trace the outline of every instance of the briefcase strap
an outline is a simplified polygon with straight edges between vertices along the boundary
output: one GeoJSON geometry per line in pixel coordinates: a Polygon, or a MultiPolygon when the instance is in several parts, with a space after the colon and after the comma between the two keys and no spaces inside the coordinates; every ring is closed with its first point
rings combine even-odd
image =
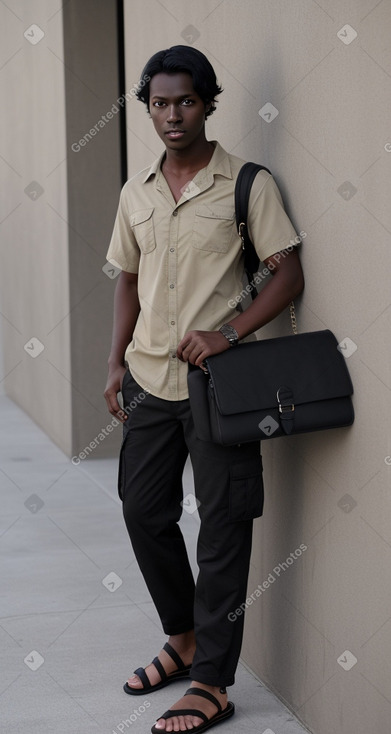
{"type": "MultiPolygon", "coordinates": [[[[270,170],[259,164],[251,162],[247,162],[241,168],[238,175],[235,188],[235,202],[236,222],[239,235],[242,241],[242,247],[244,254],[244,267],[250,288],[251,297],[254,301],[257,295],[257,291],[253,281],[254,273],[256,266],[259,261],[255,248],[248,234],[247,225],[248,207],[251,188],[256,174],[261,170],[265,170],[270,174],[270,170]]],[[[294,335],[298,333],[296,315],[294,302],[292,300],[289,306],[290,311],[291,327],[294,335]]]]}

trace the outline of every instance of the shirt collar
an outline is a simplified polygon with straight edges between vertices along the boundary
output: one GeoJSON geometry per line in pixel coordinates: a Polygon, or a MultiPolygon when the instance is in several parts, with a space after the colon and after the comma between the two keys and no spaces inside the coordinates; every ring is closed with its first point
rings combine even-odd
{"type": "MultiPolygon", "coordinates": [[[[206,182],[211,179],[213,182],[213,177],[216,175],[220,175],[231,180],[233,178],[232,173],[231,166],[228,154],[217,141],[210,141],[215,145],[215,149],[211,159],[206,167],[202,169],[196,174],[197,182],[206,182]]],[[[142,182],[146,183],[151,177],[156,175],[160,169],[162,161],[165,155],[165,150],[152,164],[142,182]]]]}

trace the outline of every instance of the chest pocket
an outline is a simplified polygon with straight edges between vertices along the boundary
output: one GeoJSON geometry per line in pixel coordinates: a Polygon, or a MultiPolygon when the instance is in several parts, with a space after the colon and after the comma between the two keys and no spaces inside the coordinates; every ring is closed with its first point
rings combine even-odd
{"type": "Polygon", "coordinates": [[[197,206],[195,213],[195,218],[193,232],[193,245],[196,249],[214,252],[219,252],[224,253],[228,251],[233,240],[236,234],[235,213],[234,209],[228,206],[212,205],[204,205],[197,206]]]}
{"type": "Polygon", "coordinates": [[[154,208],[149,208],[147,209],[139,210],[131,214],[130,219],[130,224],[138,245],[142,253],[148,253],[155,249],[156,245],[154,232],[153,217],[154,208]]]}

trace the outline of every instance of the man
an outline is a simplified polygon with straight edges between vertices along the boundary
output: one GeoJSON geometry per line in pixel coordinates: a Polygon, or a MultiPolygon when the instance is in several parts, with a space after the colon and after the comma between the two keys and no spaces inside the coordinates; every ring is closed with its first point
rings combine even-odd
{"type": "Polygon", "coordinates": [[[297,235],[284,210],[279,192],[271,176],[265,170],[258,173],[251,192],[248,227],[259,256],[275,275],[245,312],[233,311],[229,304],[242,289],[243,260],[240,240],[235,227],[234,195],[235,181],[243,161],[227,154],[217,142],[206,140],[205,119],[214,112],[216,97],[221,91],[212,66],[203,54],[192,47],[176,46],[153,55],[143,70],[143,79],[150,79],[136,95],[144,102],[165,150],[156,162],[124,185],[107,258],[121,266],[115,293],[113,338],[105,396],[110,413],[124,422],[124,437],[120,453],[119,486],[125,521],[138,562],[169,640],[152,664],[138,669],[123,687],[130,695],[145,695],[178,679],[192,677],[191,689],[152,726],[152,732],[203,731],[233,714],[235,706],[227,700],[226,686],[232,686],[242,641],[243,616],[227,616],[245,601],[250,554],[253,518],[261,516],[263,507],[262,467],[259,442],[226,448],[197,439],[190,411],[187,388],[187,362],[202,368],[204,358],[227,350],[277,316],[303,288],[303,276],[296,248],[290,247],[297,235]],[[197,548],[198,578],[194,583],[178,521],[182,510],[182,472],[188,453],[191,459],[201,522],[197,548]],[[116,397],[121,388],[126,412],[122,411],[116,397]],[[274,255],[288,247],[291,251],[283,257],[274,255]]]}

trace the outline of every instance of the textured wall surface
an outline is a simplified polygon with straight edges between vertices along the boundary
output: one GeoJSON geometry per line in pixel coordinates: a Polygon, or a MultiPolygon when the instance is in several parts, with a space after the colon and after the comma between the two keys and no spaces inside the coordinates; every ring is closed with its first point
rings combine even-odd
{"type": "MultiPolygon", "coordinates": [[[[248,594],[261,586],[262,594],[248,607],[243,659],[316,734],[367,734],[389,734],[391,713],[391,589],[389,568],[391,559],[391,521],[390,477],[391,467],[389,322],[391,309],[389,275],[391,262],[390,233],[391,132],[389,125],[391,94],[391,7],[389,1],[261,0],[205,0],[196,3],[179,0],[141,0],[126,3],[127,87],[137,79],[145,60],[155,51],[179,43],[190,43],[208,55],[225,90],[207,127],[209,138],[217,138],[232,153],[264,163],[273,170],[296,228],[307,233],[301,251],[307,286],[298,306],[299,330],[331,328],[341,343],[355,387],[356,423],[350,428],[263,443],[266,496],[264,517],[257,521],[248,594]]],[[[128,161],[130,174],[149,164],[162,148],[142,105],[134,100],[128,104],[128,161]]],[[[286,313],[263,330],[262,336],[287,333],[290,322],[286,313]]]]}
{"type": "Polygon", "coordinates": [[[0,376],[7,392],[51,437],[69,456],[106,455],[117,451],[121,431],[114,431],[103,397],[111,335],[113,291],[112,272],[106,268],[106,255],[121,186],[120,142],[118,68],[117,12],[116,1],[92,0],[60,2],[56,0],[21,1],[0,4],[0,16],[4,33],[0,56],[0,89],[4,107],[5,120],[0,133],[0,178],[3,192],[0,215],[2,305],[1,309],[4,350],[4,362],[0,376]]]}
{"type": "Polygon", "coordinates": [[[116,1],[112,0],[73,0],[63,6],[64,30],[64,58],[67,136],[67,157],[70,311],[72,406],[72,454],[83,457],[89,451],[88,455],[96,457],[116,453],[122,430],[107,432],[112,419],[107,410],[103,394],[107,376],[107,361],[111,340],[113,293],[112,269],[107,268],[106,254],[111,234],[121,186],[120,129],[120,117],[118,69],[118,47],[116,1]]]}
{"type": "Polygon", "coordinates": [[[5,378],[6,392],[37,421],[66,452],[71,452],[70,332],[69,323],[69,288],[67,211],[65,101],[63,54],[62,13],[47,0],[32,3],[14,2],[10,11],[3,4],[0,9],[4,33],[1,46],[0,90],[4,118],[0,133],[0,169],[2,196],[0,205],[1,299],[2,328],[4,343],[4,362],[1,377],[5,378]]]}

